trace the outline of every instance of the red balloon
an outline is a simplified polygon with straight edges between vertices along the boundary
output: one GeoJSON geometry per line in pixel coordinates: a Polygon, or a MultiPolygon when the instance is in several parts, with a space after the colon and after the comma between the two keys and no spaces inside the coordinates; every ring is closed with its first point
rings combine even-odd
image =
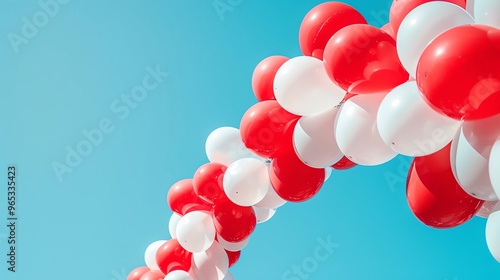
{"type": "Polygon", "coordinates": [[[188,271],[191,267],[191,261],[192,253],[187,251],[180,245],[176,239],[171,239],[164,243],[158,250],[156,254],[156,260],[159,267],[162,272],[166,274],[174,270],[181,270],[188,271]]]}
{"type": "Polygon", "coordinates": [[[484,202],[473,197],[467,194],[458,183],[453,174],[450,163],[450,151],[451,143],[441,150],[433,154],[415,158],[412,163],[409,172],[407,180],[407,198],[409,206],[414,214],[422,223],[435,228],[451,228],[462,224],[471,219],[480,208],[484,202]]]}
{"type": "Polygon", "coordinates": [[[403,20],[410,12],[418,6],[422,4],[434,1],[440,1],[449,2],[458,5],[464,9],[466,9],[466,0],[394,0],[391,6],[389,18],[391,27],[393,31],[396,35],[403,20]]]}
{"type": "Polygon", "coordinates": [[[218,235],[225,240],[229,242],[239,242],[248,238],[255,229],[256,225],[256,218],[254,210],[252,206],[245,207],[237,205],[229,200],[215,205],[213,214],[215,227],[218,235]]]}
{"type": "Polygon", "coordinates": [[[297,157],[296,153],[293,150],[288,153],[273,159],[270,166],[269,174],[272,186],[278,195],[283,199],[290,202],[302,202],[311,198],[319,192],[325,180],[325,172],[324,168],[313,168],[306,165],[297,157]]]}
{"type": "Polygon", "coordinates": [[[323,49],[319,50],[321,49],[317,49],[313,51],[311,56],[312,56],[320,60],[324,60],[323,59],[324,50],[323,49]]]}
{"type": "Polygon", "coordinates": [[[347,157],[343,156],[338,162],[331,166],[333,169],[340,170],[346,170],[354,167],[358,165],[357,164],[349,160],[347,157]]]}
{"type": "Polygon", "coordinates": [[[500,113],[500,64],[500,30],[489,26],[473,24],[460,26],[445,31],[432,41],[426,48],[420,58],[417,68],[417,83],[424,97],[435,110],[455,119],[472,120],[484,119],[500,113]]]}
{"type": "Polygon", "coordinates": [[[254,93],[256,97],[259,101],[271,100],[275,100],[274,89],[274,79],[276,74],[278,70],[289,58],[284,56],[270,56],[261,61],[254,70],[252,78],[252,88],[254,93]]]}
{"type": "Polygon", "coordinates": [[[326,2],[316,6],[307,13],[301,24],[299,32],[299,42],[302,53],[306,56],[322,57],[322,53],[328,41],[337,31],[346,26],[354,24],[366,24],[367,22],[365,18],[354,8],[346,4],[339,2],[326,2]]]}
{"type": "Polygon", "coordinates": [[[171,210],[178,214],[183,215],[189,212],[196,210],[203,210],[210,211],[211,207],[199,197],[195,192],[193,186],[193,179],[184,179],[177,182],[172,186],[168,192],[167,199],[168,204],[171,210]]]}
{"type": "Polygon", "coordinates": [[[229,268],[233,266],[239,259],[241,254],[241,251],[238,251],[234,252],[225,250],[228,256],[229,260],[229,268]]]}
{"type": "Polygon", "coordinates": [[[277,156],[282,151],[293,146],[293,129],[299,117],[287,111],[281,107],[277,101],[273,100],[268,100],[257,103],[247,110],[241,120],[240,127],[240,132],[242,140],[246,147],[250,149],[256,154],[264,158],[272,158],[277,156]]]}
{"type": "Polygon", "coordinates": [[[354,94],[373,93],[392,90],[395,87],[409,80],[409,75],[401,64],[396,49],[396,41],[387,33],[375,27],[365,24],[354,24],[346,27],[340,30],[329,40],[324,53],[324,62],[325,68],[330,78],[342,88],[354,94]]]}
{"type": "Polygon", "coordinates": [[[165,274],[159,271],[148,271],[139,278],[139,280],[162,280],[165,278],[165,274]]]}
{"type": "Polygon", "coordinates": [[[194,192],[202,199],[208,202],[213,204],[219,201],[223,201],[228,199],[224,192],[223,187],[223,179],[227,166],[219,163],[207,163],[198,168],[194,175],[193,180],[193,184],[194,192]]]}
{"type": "Polygon", "coordinates": [[[141,266],[143,267],[138,267],[130,272],[126,279],[127,280],[140,280],[140,278],[147,272],[151,270],[146,266],[141,266]]]}

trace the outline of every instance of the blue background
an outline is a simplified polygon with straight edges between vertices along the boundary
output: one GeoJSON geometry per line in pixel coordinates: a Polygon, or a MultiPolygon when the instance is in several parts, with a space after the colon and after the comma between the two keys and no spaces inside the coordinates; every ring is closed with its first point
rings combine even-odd
{"type": "MultiPolygon", "coordinates": [[[[298,31],[302,19],[309,10],[323,1],[229,1],[235,6],[220,17],[211,1],[178,0],[168,1],[91,1],[73,0],[59,7],[59,11],[15,52],[8,38],[10,32],[22,34],[23,16],[32,21],[34,15],[43,10],[37,1],[3,0],[0,12],[0,132],[0,166],[6,174],[8,164],[17,165],[18,232],[17,273],[7,272],[7,228],[0,226],[0,279],[14,280],[27,279],[124,280],[129,271],[144,264],[143,252],[152,241],[169,238],[168,221],[171,213],[166,203],[166,195],[171,185],[180,179],[191,178],[198,167],[207,162],[203,145],[210,132],[221,126],[238,126],[243,113],[256,102],[251,89],[251,77],[254,67],[265,57],[272,55],[299,56],[298,31]],[[64,164],[68,146],[74,150],[85,138],[81,130],[93,130],[107,117],[114,127],[79,164],[59,180],[53,169],[53,162],[64,164]],[[123,119],[109,107],[124,94],[130,94],[132,88],[141,84],[147,68],[158,66],[170,75],[123,119]]],[[[487,250],[484,231],[486,220],[478,217],[459,227],[447,230],[427,228],[413,216],[406,203],[404,177],[409,160],[399,157],[388,163],[374,167],[359,167],[346,171],[336,171],[317,196],[305,203],[284,205],[269,222],[258,225],[239,261],[231,270],[236,279],[281,279],[288,270],[313,256],[319,238],[329,238],[340,246],[310,274],[307,279],[500,279],[500,267],[487,250]],[[399,180],[387,181],[388,174],[393,174],[399,180]]],[[[372,24],[380,26],[387,22],[389,1],[351,1],[346,2],[357,8],[372,24]]],[[[6,183],[0,193],[0,216],[3,225],[6,218],[6,183]]]]}

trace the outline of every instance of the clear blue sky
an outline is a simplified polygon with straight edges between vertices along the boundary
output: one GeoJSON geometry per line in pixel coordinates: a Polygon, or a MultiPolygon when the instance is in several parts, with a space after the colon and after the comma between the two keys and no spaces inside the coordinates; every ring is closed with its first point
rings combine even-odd
{"type": "MultiPolygon", "coordinates": [[[[170,1],[97,1],[67,0],[50,8],[50,15],[35,1],[4,0],[0,13],[0,121],[0,166],[6,177],[8,164],[17,165],[17,273],[7,272],[6,226],[0,226],[0,279],[123,280],[129,271],[143,264],[143,252],[152,241],[169,238],[168,219],[171,213],[165,199],[169,187],[178,180],[192,177],[196,169],[207,161],[204,149],[205,139],[211,131],[222,126],[238,126],[243,113],[256,102],[251,89],[251,77],[254,67],[265,57],[272,55],[299,56],[298,31],[303,16],[320,1],[219,0],[225,3],[238,4],[221,16],[214,10],[213,1],[176,0],[170,1]],[[150,88],[137,100],[127,99],[136,86],[143,85],[143,78],[155,71],[160,73],[147,82],[150,88]],[[91,146],[85,146],[86,133],[92,133],[98,128],[103,132],[91,146]],[[88,155],[78,159],[67,155],[78,148],[88,155]],[[29,26],[23,21],[24,17],[40,26],[29,26]]],[[[375,167],[361,167],[333,174],[318,195],[308,202],[284,205],[268,223],[259,224],[240,260],[231,270],[237,280],[270,279],[385,279],[431,280],[500,279],[500,266],[489,253],[485,241],[485,220],[477,217],[461,227],[448,230],[438,230],[426,227],[413,216],[406,203],[403,172],[408,166],[408,159],[398,158],[384,165],[375,167]],[[317,247],[329,240],[335,244],[318,258],[317,247]],[[400,179],[390,183],[385,176],[391,172],[400,179]],[[294,265],[301,266],[302,274],[294,274],[294,265]]],[[[387,21],[389,1],[351,1],[345,1],[359,9],[372,24],[379,26],[387,21]]],[[[6,184],[0,192],[0,220],[7,224],[6,184]]]]}

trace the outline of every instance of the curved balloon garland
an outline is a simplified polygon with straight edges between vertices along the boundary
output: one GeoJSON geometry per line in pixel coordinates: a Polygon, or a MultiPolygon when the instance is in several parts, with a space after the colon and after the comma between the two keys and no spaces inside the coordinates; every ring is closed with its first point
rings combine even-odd
{"type": "Polygon", "coordinates": [[[497,196],[500,192],[500,11],[500,1],[449,0],[445,1],[417,0],[393,1],[390,13],[390,22],[381,28],[368,25],[364,17],[352,7],[339,2],[327,2],[314,7],[303,20],[298,34],[302,55],[291,59],[283,56],[271,56],[261,61],[254,70],[252,88],[259,102],[250,108],[241,119],[240,128],[222,127],[213,131],[206,140],[206,151],[209,163],[200,166],[192,178],[181,180],[171,187],[166,198],[173,213],[168,224],[172,239],[153,242],[145,251],[145,265],[130,272],[127,280],[209,280],[234,279],[228,269],[236,262],[257,224],[269,220],[277,209],[287,202],[302,202],[316,195],[333,169],[347,169],[359,165],[377,165],[387,162],[399,154],[414,157],[407,177],[407,200],[412,212],[425,225],[436,228],[448,228],[461,225],[476,215],[487,218],[486,239],[490,252],[500,262],[500,204],[497,196]]]}

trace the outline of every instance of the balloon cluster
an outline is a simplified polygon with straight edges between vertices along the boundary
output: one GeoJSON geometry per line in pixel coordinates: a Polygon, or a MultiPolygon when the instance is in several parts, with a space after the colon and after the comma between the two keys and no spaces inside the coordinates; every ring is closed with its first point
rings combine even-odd
{"type": "Polygon", "coordinates": [[[327,2],[314,7],[303,19],[299,32],[299,43],[303,55],[292,58],[281,56],[267,57],[256,66],[252,79],[252,87],[258,102],[243,115],[239,128],[223,127],[214,130],[206,140],[206,152],[209,162],[199,167],[191,178],[178,181],[168,191],[167,202],[173,212],[168,225],[172,239],[153,242],[145,251],[146,266],[137,268],[130,273],[127,280],[209,280],[234,279],[229,270],[238,260],[257,224],[269,220],[278,208],[288,202],[303,202],[315,196],[334,169],[343,170],[359,165],[370,166],[384,164],[399,154],[413,157],[407,178],[407,201],[414,215],[425,225],[436,228],[449,228],[463,224],[476,215],[487,218],[486,240],[491,253],[500,261],[500,160],[500,0],[454,0],[442,1],[420,0],[394,0],[390,12],[390,22],[381,28],[369,25],[364,17],[353,7],[339,2],[327,2]]]}

